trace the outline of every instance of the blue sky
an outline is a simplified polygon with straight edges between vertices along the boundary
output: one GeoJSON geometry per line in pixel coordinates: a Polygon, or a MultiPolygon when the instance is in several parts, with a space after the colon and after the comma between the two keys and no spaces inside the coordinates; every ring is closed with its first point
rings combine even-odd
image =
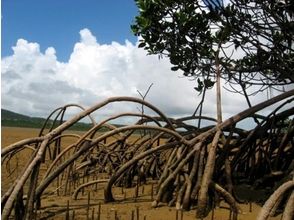
{"type": "MultiPolygon", "coordinates": [[[[195,81],[182,76],[182,71],[175,72],[170,70],[171,66],[169,60],[165,58],[159,60],[156,55],[147,56],[145,50],[137,46],[137,38],[131,33],[130,26],[136,15],[138,10],[133,0],[2,0],[2,46],[1,69],[1,108],[32,116],[46,117],[55,109],[70,103],[76,103],[85,107],[89,107],[110,97],[117,96],[126,96],[139,97],[138,90],[143,94],[152,83],[153,85],[146,99],[170,117],[179,117],[191,115],[202,98],[193,90],[196,85],[195,81]]],[[[247,107],[245,99],[237,95],[233,96],[225,90],[222,91],[223,109],[224,118],[235,114],[247,107]]],[[[107,116],[124,112],[138,112],[138,106],[124,105],[117,107],[110,105],[96,114],[107,116]]],[[[214,90],[210,90],[207,94],[203,111],[205,115],[215,117],[215,95],[214,90]]],[[[264,96],[254,97],[253,104],[263,100],[264,96]]]]}
{"type": "MultiPolygon", "coordinates": [[[[75,103],[85,106],[90,106],[112,96],[139,96],[137,90],[143,92],[153,83],[153,87],[148,96],[150,101],[169,114],[182,115],[193,111],[195,106],[194,83],[183,78],[178,78],[183,74],[170,71],[170,62],[166,58],[159,61],[157,56],[147,56],[145,50],[137,47],[137,38],[131,32],[130,26],[136,15],[138,10],[134,0],[2,0],[2,43],[1,76],[2,80],[1,95],[1,107],[16,112],[34,116],[47,116],[54,108],[70,103],[75,103]],[[166,97],[163,101],[159,94],[166,97]]],[[[108,108],[101,114],[108,115],[118,111],[135,111],[126,105],[120,108],[108,108]]]]}
{"type": "Polygon", "coordinates": [[[133,0],[2,0],[2,57],[13,54],[11,47],[15,45],[16,41],[21,38],[25,39],[31,42],[38,42],[41,47],[41,51],[49,47],[55,47],[59,61],[66,61],[72,51],[74,43],[79,39],[78,33],[81,29],[86,28],[90,29],[92,33],[96,36],[99,43],[111,43],[113,40],[123,44],[126,39],[132,42],[136,42],[136,37],[131,33],[130,26],[137,13],[137,8],[133,0]]]}

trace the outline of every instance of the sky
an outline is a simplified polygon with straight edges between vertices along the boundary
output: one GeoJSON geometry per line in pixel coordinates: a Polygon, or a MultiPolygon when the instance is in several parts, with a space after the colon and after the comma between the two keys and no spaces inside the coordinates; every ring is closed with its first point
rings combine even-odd
{"type": "Polygon", "coordinates": [[[67,61],[72,51],[74,45],[79,39],[79,31],[84,28],[90,29],[93,35],[97,36],[100,44],[115,42],[124,43],[126,39],[134,43],[136,39],[129,28],[138,10],[133,0],[85,0],[87,1],[79,0],[41,0],[2,0],[2,56],[12,55],[12,51],[11,47],[21,38],[25,39],[30,42],[38,42],[42,51],[49,47],[54,47],[59,61],[67,61]]]}
{"type": "MultiPolygon", "coordinates": [[[[70,103],[79,104],[87,108],[112,96],[130,96],[140,98],[138,91],[145,93],[149,86],[153,84],[145,100],[150,102],[170,117],[179,117],[191,115],[202,98],[193,88],[197,85],[195,81],[182,76],[182,71],[174,72],[170,70],[171,66],[168,59],[164,58],[159,60],[157,56],[147,56],[145,50],[137,47],[138,39],[131,33],[130,26],[138,10],[133,0],[73,0],[2,0],[1,65],[1,108],[32,116],[46,117],[55,109],[70,103]]],[[[222,99],[224,119],[248,108],[243,97],[231,94],[223,89],[222,99]]],[[[121,112],[139,112],[139,105],[124,104],[118,105],[109,105],[97,112],[98,117],[106,117],[121,112]]],[[[215,94],[213,90],[208,92],[203,111],[205,115],[215,117],[215,94]]],[[[252,103],[255,104],[267,98],[263,95],[252,98],[252,103]]]]}

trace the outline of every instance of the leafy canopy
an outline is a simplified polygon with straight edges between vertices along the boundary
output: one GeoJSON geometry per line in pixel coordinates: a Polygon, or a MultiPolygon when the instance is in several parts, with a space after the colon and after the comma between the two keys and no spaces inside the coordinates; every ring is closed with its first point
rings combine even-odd
{"type": "Polygon", "coordinates": [[[139,46],[147,50],[149,54],[156,54],[169,57],[173,70],[182,70],[185,76],[191,76],[199,79],[197,89],[201,90],[204,87],[212,87],[215,75],[216,61],[221,65],[222,76],[227,82],[252,85],[266,85],[270,86],[290,84],[294,82],[293,68],[294,69],[293,43],[294,37],[293,4],[290,0],[284,2],[277,0],[264,1],[260,0],[231,0],[227,5],[219,0],[206,0],[202,1],[188,0],[135,0],[139,10],[139,14],[131,27],[136,36],[141,36],[139,46]]]}

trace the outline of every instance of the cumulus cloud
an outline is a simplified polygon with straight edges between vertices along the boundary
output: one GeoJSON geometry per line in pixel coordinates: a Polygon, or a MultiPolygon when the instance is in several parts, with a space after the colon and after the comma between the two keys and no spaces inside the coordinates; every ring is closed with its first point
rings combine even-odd
{"type": "MultiPolygon", "coordinates": [[[[152,82],[153,85],[146,99],[170,116],[177,117],[191,115],[201,98],[194,89],[196,82],[182,76],[181,72],[171,72],[169,60],[164,58],[159,60],[157,56],[147,56],[144,50],[126,40],[125,45],[114,42],[110,44],[100,44],[88,29],[82,29],[80,33],[80,41],[75,44],[69,60],[63,63],[57,60],[55,49],[50,47],[43,54],[38,43],[29,42],[23,39],[19,39],[13,48],[13,55],[2,58],[2,107],[18,112],[38,116],[46,116],[54,109],[69,103],[76,103],[88,107],[105,99],[114,96],[132,96],[139,97],[137,90],[144,93],[152,82]]],[[[228,117],[246,108],[246,103],[243,97],[237,95],[233,96],[224,90],[223,95],[223,104],[224,116],[228,117]]],[[[214,91],[209,91],[206,100],[203,113],[214,117],[216,108],[214,91]]],[[[138,111],[135,105],[122,105],[118,107],[112,105],[103,110],[103,114],[113,114],[118,111],[138,111]]]]}

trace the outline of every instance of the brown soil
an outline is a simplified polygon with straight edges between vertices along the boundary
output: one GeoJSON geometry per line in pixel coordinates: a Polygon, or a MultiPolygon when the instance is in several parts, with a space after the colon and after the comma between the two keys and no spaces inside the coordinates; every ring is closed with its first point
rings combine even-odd
{"type": "MultiPolygon", "coordinates": [[[[69,220],[74,215],[75,219],[98,219],[98,212],[99,206],[101,211],[101,220],[110,220],[115,219],[126,220],[137,220],[137,214],[139,214],[139,219],[144,220],[181,220],[181,215],[184,220],[195,220],[195,208],[188,212],[181,212],[176,210],[175,207],[168,207],[165,203],[157,208],[151,208],[151,181],[149,184],[139,187],[138,192],[138,198],[135,197],[135,188],[124,189],[118,188],[112,189],[117,202],[113,203],[104,204],[103,199],[103,183],[89,187],[79,194],[78,199],[74,200],[69,194],[65,196],[57,191],[55,183],[44,192],[40,211],[38,213],[38,219],[65,219],[67,214],[67,204],[69,204],[69,220]]],[[[19,154],[11,158],[9,166],[2,164],[1,171],[1,193],[3,194],[14,180],[23,167],[24,169],[28,157],[32,156],[32,149],[26,149],[19,154]],[[8,169],[12,174],[9,175],[8,169]]],[[[23,139],[31,137],[35,137],[39,134],[37,129],[19,128],[1,127],[1,148],[23,139]]],[[[255,220],[261,206],[254,204],[239,204],[243,212],[238,216],[238,220],[255,220]]],[[[227,204],[221,202],[220,207],[218,207],[205,218],[205,220],[215,219],[216,220],[226,220],[230,219],[230,211],[227,204]],[[213,213],[214,218],[211,217],[213,213]]],[[[277,220],[282,217],[279,216],[269,218],[272,220],[277,220]]],[[[47,165],[42,167],[41,171],[45,172],[47,165]]],[[[68,140],[69,143],[74,140],[68,140]]]]}

